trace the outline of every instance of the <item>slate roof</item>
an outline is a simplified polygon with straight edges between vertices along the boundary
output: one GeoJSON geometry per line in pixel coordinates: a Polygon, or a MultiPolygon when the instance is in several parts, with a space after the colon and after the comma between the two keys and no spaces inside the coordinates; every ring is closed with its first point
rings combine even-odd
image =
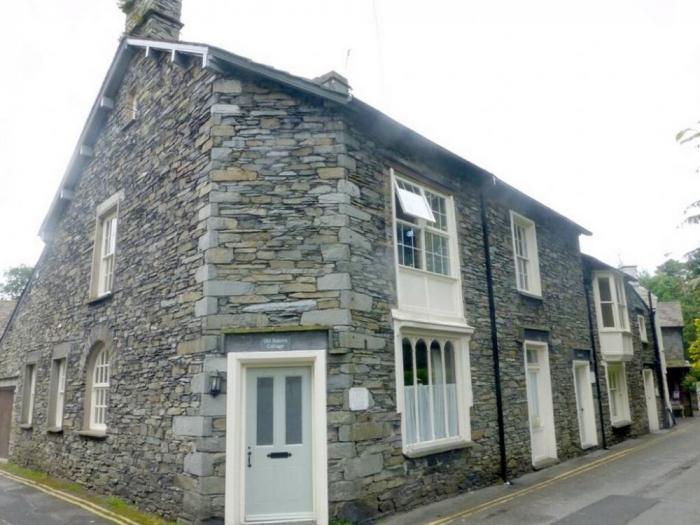
{"type": "Polygon", "coordinates": [[[113,98],[118,91],[131,58],[138,52],[170,54],[172,62],[180,60],[201,60],[202,66],[224,74],[240,75],[271,80],[298,92],[335,104],[337,108],[361,122],[365,132],[389,144],[398,144],[419,154],[428,163],[436,163],[477,179],[520,199],[528,206],[546,215],[560,220],[581,234],[590,235],[590,231],[499,179],[487,171],[424,137],[355,97],[324,87],[313,81],[259,63],[210,45],[178,41],[174,42],[127,37],[123,37],[89,115],[62,181],[40,230],[40,234],[44,240],[48,240],[71,199],[83,168],[90,162],[91,150],[113,106],[113,98]]]}
{"type": "Polygon", "coordinates": [[[676,301],[672,302],[659,302],[657,306],[657,319],[658,317],[660,327],[684,327],[682,308],[680,302],[676,301]]]}

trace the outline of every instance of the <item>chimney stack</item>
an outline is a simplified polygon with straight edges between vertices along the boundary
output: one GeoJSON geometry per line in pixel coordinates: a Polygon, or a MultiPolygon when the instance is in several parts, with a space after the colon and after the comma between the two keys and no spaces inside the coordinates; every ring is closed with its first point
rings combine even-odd
{"type": "Polygon", "coordinates": [[[345,95],[350,95],[351,89],[348,79],[333,70],[321,76],[313,79],[313,82],[335,92],[345,95]]]}
{"type": "Polygon", "coordinates": [[[639,281],[639,274],[638,267],[635,265],[624,265],[619,267],[619,270],[631,277],[636,281],[639,281]]]}
{"type": "Polygon", "coordinates": [[[126,15],[125,33],[129,36],[161,40],[175,41],[179,39],[179,34],[183,25],[180,20],[182,7],[182,0],[120,0],[120,7],[126,15]]]}

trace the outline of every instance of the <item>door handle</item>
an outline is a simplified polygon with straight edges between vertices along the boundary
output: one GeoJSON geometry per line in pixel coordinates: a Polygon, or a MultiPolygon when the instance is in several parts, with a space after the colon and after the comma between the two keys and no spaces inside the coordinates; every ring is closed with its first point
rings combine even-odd
{"type": "Polygon", "coordinates": [[[252,453],[249,446],[247,454],[247,464],[248,468],[250,468],[252,467],[251,458],[252,453]]]}
{"type": "Polygon", "coordinates": [[[273,459],[283,459],[288,458],[292,456],[292,453],[288,452],[275,452],[267,454],[267,457],[273,459]]]}

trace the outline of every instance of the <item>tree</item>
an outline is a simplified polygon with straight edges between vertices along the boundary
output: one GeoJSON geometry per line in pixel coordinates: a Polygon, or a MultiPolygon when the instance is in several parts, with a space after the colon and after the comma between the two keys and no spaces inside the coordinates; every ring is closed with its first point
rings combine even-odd
{"type": "Polygon", "coordinates": [[[700,286],[694,285],[700,275],[700,249],[690,253],[686,262],[682,262],[670,259],[658,267],[653,275],[643,274],[640,278],[640,282],[663,302],[670,301],[680,301],[683,312],[684,322],[683,337],[686,348],[694,342],[700,333],[696,330],[695,319],[700,319],[700,286]]]}
{"type": "Polygon", "coordinates": [[[0,285],[0,298],[11,299],[18,299],[29,281],[33,271],[33,268],[26,265],[20,265],[6,270],[3,274],[3,281],[0,285]]]}

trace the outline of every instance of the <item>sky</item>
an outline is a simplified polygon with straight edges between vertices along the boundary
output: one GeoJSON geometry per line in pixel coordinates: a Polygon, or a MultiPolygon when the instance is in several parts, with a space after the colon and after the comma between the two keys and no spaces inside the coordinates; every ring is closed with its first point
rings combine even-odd
{"type": "MultiPolygon", "coordinates": [[[[473,162],[592,231],[594,236],[582,238],[582,250],[613,264],[637,265],[650,271],[669,257],[679,257],[700,244],[700,227],[679,228],[686,204],[700,198],[700,150],[675,143],[675,133],[700,121],[700,2],[694,0],[455,0],[184,0],[182,40],[208,43],[310,79],[333,69],[349,77],[354,95],[438,143],[473,162]]],[[[6,0],[0,4],[4,24],[0,44],[5,51],[0,95],[0,205],[0,271],[21,263],[33,265],[44,247],[37,234],[117,46],[125,21],[114,0],[6,0]]]]}

